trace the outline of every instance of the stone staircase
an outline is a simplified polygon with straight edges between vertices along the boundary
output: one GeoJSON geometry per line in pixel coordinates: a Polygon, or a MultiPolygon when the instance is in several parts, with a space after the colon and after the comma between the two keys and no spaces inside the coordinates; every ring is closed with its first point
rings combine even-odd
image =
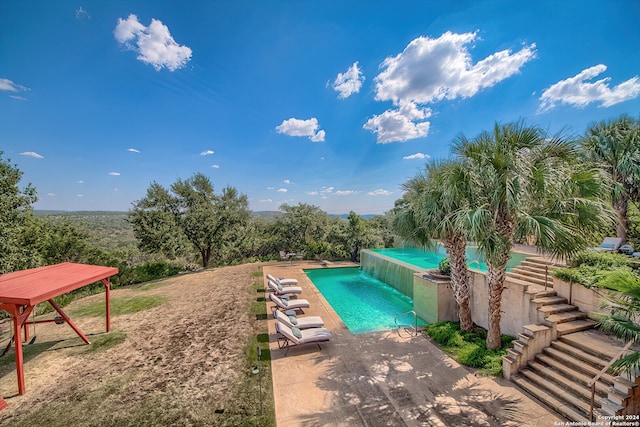
{"type": "MultiPolygon", "coordinates": [[[[587,423],[589,419],[591,390],[588,384],[613,357],[620,347],[609,343],[606,336],[593,329],[589,331],[577,332],[564,335],[555,340],[532,360],[515,376],[511,378],[521,388],[571,421],[587,423]]],[[[596,383],[594,405],[594,420],[600,416],[613,415],[622,410],[625,399],[631,395],[634,384],[623,379],[604,373],[596,383]]]]}
{"type": "Polygon", "coordinates": [[[507,274],[509,280],[529,285],[533,284],[544,287],[546,282],[548,288],[553,286],[553,279],[550,273],[556,265],[550,261],[537,257],[531,257],[522,261],[518,266],[511,269],[507,274]]]}
{"type": "MultiPolygon", "coordinates": [[[[531,297],[532,318],[537,319],[537,324],[525,325],[514,345],[503,358],[503,370],[505,376],[534,397],[552,408],[571,421],[588,423],[590,410],[591,390],[588,384],[609,362],[623,346],[613,338],[595,329],[595,321],[552,291],[552,278],[546,274],[555,265],[540,258],[529,258],[507,274],[510,281],[518,281],[529,285],[527,292],[531,297]]],[[[596,384],[594,404],[594,415],[615,415],[625,408],[625,402],[636,390],[635,384],[619,377],[603,374],[596,384]]]]}

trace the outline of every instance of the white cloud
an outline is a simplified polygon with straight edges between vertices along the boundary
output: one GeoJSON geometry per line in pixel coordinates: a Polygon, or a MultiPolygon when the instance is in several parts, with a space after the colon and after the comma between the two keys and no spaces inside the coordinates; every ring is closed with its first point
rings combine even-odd
{"type": "Polygon", "coordinates": [[[76,183],[81,184],[85,183],[84,182],[83,180],[80,180],[76,183]]]}
{"type": "Polygon", "coordinates": [[[213,164],[211,167],[215,169],[219,169],[221,167],[217,164],[213,164]]]}
{"type": "Polygon", "coordinates": [[[325,130],[318,130],[319,126],[317,118],[313,118],[306,120],[302,120],[294,118],[292,118],[283,121],[280,125],[276,127],[276,132],[292,136],[308,136],[312,142],[323,142],[325,139],[325,130]]]}
{"type": "Polygon", "coordinates": [[[358,192],[354,190],[339,190],[334,193],[337,196],[343,196],[357,194],[358,192]]]}
{"type": "Polygon", "coordinates": [[[358,66],[358,62],[356,62],[344,73],[339,73],[334,81],[332,86],[335,91],[339,92],[338,98],[344,99],[355,93],[359,92],[365,78],[362,74],[362,70],[358,66]]]}
{"type": "Polygon", "coordinates": [[[290,184],[292,182],[288,179],[286,179],[282,181],[286,184],[290,184]]]}
{"type": "Polygon", "coordinates": [[[523,65],[536,56],[535,44],[531,44],[514,53],[509,50],[503,50],[492,54],[473,65],[467,45],[477,39],[477,32],[458,34],[448,31],[438,38],[419,37],[411,41],[403,51],[394,57],[387,57],[381,65],[382,70],[376,78],[376,100],[384,101],[391,100],[396,105],[411,102],[421,104],[432,103],[446,99],[464,98],[472,96],[482,89],[493,86],[503,80],[519,72],[523,65]]]}
{"type": "Polygon", "coordinates": [[[56,195],[57,194],[50,192],[46,194],[48,195],[46,196],[55,197],[56,195]]]}
{"type": "Polygon", "coordinates": [[[9,97],[17,100],[23,101],[27,101],[28,99],[24,97],[15,95],[9,95],[9,97]]]}
{"type": "Polygon", "coordinates": [[[430,155],[419,152],[414,154],[406,156],[403,157],[404,160],[423,159],[429,159],[430,157],[430,155]]]}
{"type": "Polygon", "coordinates": [[[370,192],[368,192],[368,195],[374,196],[378,196],[380,195],[385,196],[393,194],[394,193],[387,190],[382,189],[378,189],[370,192]]]}
{"type": "Polygon", "coordinates": [[[285,193],[289,191],[285,188],[281,188],[276,191],[278,192],[285,193]]]}
{"type": "Polygon", "coordinates": [[[261,199],[260,202],[272,203],[273,201],[272,199],[268,198],[266,199],[261,199]]]}
{"type": "Polygon", "coordinates": [[[82,194],[77,194],[77,197],[84,197],[84,195],[82,194]]]}
{"type": "Polygon", "coordinates": [[[214,153],[214,151],[212,150],[208,150],[201,152],[200,155],[201,156],[213,155],[214,153]]]}
{"type": "Polygon", "coordinates": [[[310,191],[305,193],[308,195],[313,196],[315,196],[319,194],[319,192],[317,191],[310,191]]]}
{"type": "Polygon", "coordinates": [[[32,152],[30,151],[28,152],[24,152],[20,153],[20,155],[33,157],[36,158],[40,159],[44,158],[44,157],[36,152],[32,152]]]}
{"type": "Polygon", "coordinates": [[[119,191],[118,188],[113,188],[115,189],[112,191],[117,192],[119,191]]]}
{"type": "Polygon", "coordinates": [[[8,79],[2,78],[0,78],[0,91],[20,92],[25,91],[29,91],[30,89],[15,83],[12,81],[8,79]]]}
{"type": "Polygon", "coordinates": [[[598,101],[601,107],[609,107],[624,101],[638,97],[640,93],[640,79],[636,76],[612,88],[608,87],[612,78],[608,77],[592,82],[588,82],[608,69],[603,63],[584,70],[574,76],[556,83],[545,89],[540,98],[540,105],[537,112],[545,112],[555,108],[557,103],[568,104],[581,108],[598,101]]]}
{"type": "Polygon", "coordinates": [[[332,193],[334,189],[333,185],[328,187],[323,187],[321,193],[325,194],[328,193],[332,193]]]}
{"type": "Polygon", "coordinates": [[[116,40],[128,49],[138,52],[137,60],[150,64],[158,71],[165,67],[171,71],[174,71],[185,66],[190,59],[193,51],[188,47],[177,44],[171,35],[167,26],[160,21],[155,19],[151,19],[151,24],[147,27],[140,23],[136,15],[130,14],[126,20],[119,18],[114,33],[116,40]]]}
{"type": "Polygon", "coordinates": [[[273,190],[276,188],[274,187],[267,187],[267,190],[273,190]]]}
{"type": "Polygon", "coordinates": [[[134,148],[130,148],[128,149],[127,150],[127,151],[135,153],[141,153],[140,151],[134,148]]]}
{"type": "Polygon", "coordinates": [[[377,134],[377,143],[403,142],[408,140],[427,136],[431,123],[425,120],[431,116],[431,110],[428,108],[420,109],[415,103],[407,103],[396,109],[388,110],[379,115],[375,115],[364,124],[363,128],[377,134]]]}
{"type": "Polygon", "coordinates": [[[119,176],[122,175],[118,172],[109,172],[109,175],[114,176],[119,176]]]}
{"type": "Polygon", "coordinates": [[[90,16],[86,10],[82,7],[81,7],[75,11],[75,15],[78,20],[89,19],[90,17],[90,16]]]}

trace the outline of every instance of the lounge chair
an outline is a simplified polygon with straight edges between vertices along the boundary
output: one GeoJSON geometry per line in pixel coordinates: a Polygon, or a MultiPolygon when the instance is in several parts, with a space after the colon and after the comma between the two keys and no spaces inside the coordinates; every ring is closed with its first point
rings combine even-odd
{"type": "Polygon", "coordinates": [[[302,312],[302,308],[309,308],[310,306],[309,302],[305,299],[301,299],[289,300],[285,298],[281,298],[276,295],[272,293],[269,296],[270,300],[276,304],[271,307],[273,312],[280,310],[299,310],[302,312]]]}
{"type": "Polygon", "coordinates": [[[297,279],[287,278],[276,278],[270,274],[266,274],[267,279],[274,281],[276,284],[280,284],[282,286],[293,286],[298,284],[298,280],[297,279]]]}
{"type": "Polygon", "coordinates": [[[324,326],[324,323],[321,317],[317,316],[307,316],[298,318],[294,315],[288,315],[286,313],[276,310],[274,314],[275,319],[279,322],[284,324],[290,328],[296,327],[301,330],[305,329],[314,328],[318,328],[324,326]]]}
{"type": "Polygon", "coordinates": [[[289,286],[285,287],[276,283],[269,279],[268,284],[267,290],[269,290],[273,292],[277,295],[299,294],[302,292],[302,288],[298,286],[289,286]]]}
{"type": "Polygon", "coordinates": [[[623,245],[618,248],[618,252],[619,252],[626,255],[631,255],[634,253],[634,249],[633,246],[626,244],[624,245],[623,245]]]}
{"type": "Polygon", "coordinates": [[[603,251],[612,252],[618,250],[622,243],[622,238],[614,237],[606,237],[598,247],[589,248],[586,250],[595,251],[603,251]]]}
{"type": "Polygon", "coordinates": [[[286,356],[290,348],[294,346],[308,344],[317,344],[321,350],[320,343],[329,341],[332,337],[330,332],[325,328],[312,328],[301,330],[298,328],[290,328],[286,325],[277,321],[275,326],[278,333],[278,346],[280,349],[287,348],[285,355],[286,356]]]}

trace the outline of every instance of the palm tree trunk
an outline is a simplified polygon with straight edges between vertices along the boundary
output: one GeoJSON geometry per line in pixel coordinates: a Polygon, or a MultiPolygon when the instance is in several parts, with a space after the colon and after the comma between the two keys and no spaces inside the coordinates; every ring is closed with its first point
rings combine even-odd
{"type": "Polygon", "coordinates": [[[488,349],[497,349],[501,347],[501,330],[500,326],[501,318],[501,299],[504,286],[504,282],[506,275],[506,268],[492,268],[489,264],[488,269],[489,300],[488,325],[487,341],[486,345],[488,349]]]}
{"type": "Polygon", "coordinates": [[[473,326],[470,304],[470,294],[468,280],[468,273],[466,263],[466,242],[464,238],[461,234],[456,234],[448,238],[444,243],[450,260],[451,272],[451,283],[455,299],[458,305],[458,313],[460,321],[460,328],[465,331],[470,331],[473,326]]]}
{"type": "Polygon", "coordinates": [[[613,206],[616,212],[618,217],[618,221],[616,225],[616,237],[621,238],[624,244],[626,242],[626,238],[628,223],[627,213],[629,200],[628,196],[622,196],[614,201],[613,206]]]}

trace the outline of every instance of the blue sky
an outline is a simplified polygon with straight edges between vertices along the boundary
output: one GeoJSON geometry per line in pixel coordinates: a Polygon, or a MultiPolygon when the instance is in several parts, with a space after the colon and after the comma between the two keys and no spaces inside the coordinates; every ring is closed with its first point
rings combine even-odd
{"type": "Polygon", "coordinates": [[[32,182],[39,194],[35,209],[78,210],[129,210],[154,180],[167,187],[200,171],[210,177],[217,191],[231,185],[249,197],[251,210],[277,210],[281,204],[311,203],[330,213],[384,214],[401,195],[400,185],[418,172],[428,158],[448,158],[451,141],[461,133],[471,138],[492,125],[521,119],[555,132],[565,128],[569,134],[581,135],[590,123],[627,114],[640,115],[640,2],[636,1],[241,1],[51,1],[3,0],[0,4],[0,151],[24,172],[22,186],[32,182]]]}

